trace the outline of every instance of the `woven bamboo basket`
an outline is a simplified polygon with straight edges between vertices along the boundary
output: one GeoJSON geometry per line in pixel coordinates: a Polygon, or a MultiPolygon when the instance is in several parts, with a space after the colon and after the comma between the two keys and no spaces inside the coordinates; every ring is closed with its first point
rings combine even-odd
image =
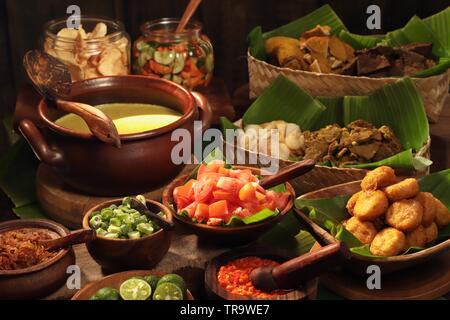
{"type": "MultiPolygon", "coordinates": [[[[311,171],[302,176],[289,181],[293,187],[297,195],[303,194],[339,184],[355,181],[363,179],[368,170],[361,169],[328,167],[326,166],[316,165],[316,167],[311,171]]],[[[231,145],[224,141],[223,146],[224,154],[229,158],[228,152],[233,151],[233,159],[238,159],[238,152],[244,155],[244,159],[249,160],[251,155],[259,157],[262,156],[260,154],[256,155],[235,145],[231,145]]],[[[415,154],[430,160],[430,153],[431,139],[429,136],[427,143],[415,154]]],[[[429,174],[429,167],[422,171],[417,171],[413,173],[401,172],[397,172],[398,174],[418,177],[429,174]]],[[[295,162],[278,159],[279,163],[279,167],[280,169],[294,163],[295,162]]],[[[237,163],[240,165],[252,166],[257,167],[261,167],[261,164],[247,163],[237,163]]],[[[263,155],[264,159],[262,163],[267,164],[271,157],[263,155]]]]}
{"type": "MultiPolygon", "coordinates": [[[[258,97],[281,73],[313,96],[342,96],[346,95],[350,96],[367,95],[387,84],[397,81],[399,79],[394,77],[386,78],[375,78],[330,74],[324,74],[278,67],[257,59],[252,56],[248,52],[248,62],[250,93],[250,99],[258,97]]],[[[449,89],[450,69],[445,73],[425,78],[412,78],[418,91],[422,97],[427,115],[430,122],[437,122],[444,105],[449,89]]]]}

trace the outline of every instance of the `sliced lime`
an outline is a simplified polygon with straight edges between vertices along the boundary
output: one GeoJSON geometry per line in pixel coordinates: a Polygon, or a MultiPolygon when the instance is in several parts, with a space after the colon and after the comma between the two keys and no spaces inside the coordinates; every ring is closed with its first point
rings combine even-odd
{"type": "Polygon", "coordinates": [[[144,277],[145,281],[151,286],[153,292],[154,292],[160,279],[158,276],[150,275],[144,277]]]}
{"type": "Polygon", "coordinates": [[[182,291],[184,293],[186,292],[187,288],[186,284],[183,278],[177,274],[166,274],[168,275],[164,275],[158,282],[157,287],[165,283],[172,283],[179,287],[182,291]]]}
{"type": "Polygon", "coordinates": [[[164,283],[162,284],[157,286],[157,287],[153,295],[153,300],[183,300],[183,293],[182,289],[175,284],[173,283],[164,283]]]}
{"type": "Polygon", "coordinates": [[[119,290],[121,296],[123,300],[147,300],[151,295],[152,291],[150,285],[146,281],[141,279],[132,278],[122,283],[119,290]]]}
{"type": "Polygon", "coordinates": [[[96,294],[89,299],[91,300],[120,300],[120,296],[118,291],[116,289],[108,287],[106,287],[99,290],[98,290],[96,294]]]}

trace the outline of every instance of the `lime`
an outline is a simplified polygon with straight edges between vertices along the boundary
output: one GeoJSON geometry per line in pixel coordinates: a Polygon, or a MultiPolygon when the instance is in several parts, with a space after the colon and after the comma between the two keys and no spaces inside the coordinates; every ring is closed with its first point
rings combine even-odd
{"type": "Polygon", "coordinates": [[[150,286],[146,281],[141,279],[132,278],[122,283],[120,287],[120,295],[123,300],[147,300],[151,296],[152,290],[150,286]]]}
{"type": "Polygon", "coordinates": [[[106,287],[96,291],[98,292],[89,299],[92,300],[120,300],[120,295],[118,291],[116,289],[108,287],[106,287]]]}
{"type": "Polygon", "coordinates": [[[147,275],[149,276],[145,276],[144,279],[151,287],[153,292],[154,292],[160,279],[160,277],[152,275],[147,275]]]}
{"type": "Polygon", "coordinates": [[[168,274],[164,276],[158,281],[157,286],[158,288],[161,284],[168,283],[172,283],[179,287],[182,291],[184,293],[186,292],[187,288],[186,284],[183,278],[180,276],[176,274],[168,274]]]}
{"type": "Polygon", "coordinates": [[[153,295],[153,300],[183,300],[183,290],[179,287],[176,284],[167,282],[168,283],[163,283],[158,285],[153,295]]]}

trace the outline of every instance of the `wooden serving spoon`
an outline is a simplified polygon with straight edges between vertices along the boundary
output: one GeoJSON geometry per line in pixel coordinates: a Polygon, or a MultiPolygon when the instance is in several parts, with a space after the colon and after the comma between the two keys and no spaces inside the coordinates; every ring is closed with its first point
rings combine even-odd
{"type": "Polygon", "coordinates": [[[46,100],[50,104],[56,105],[59,109],[69,113],[73,113],[81,117],[86,123],[93,135],[103,142],[120,148],[121,144],[120,138],[116,127],[111,119],[98,109],[92,106],[82,103],[74,102],[66,100],[70,94],[72,84],[70,72],[65,64],[59,60],[44,52],[37,50],[31,50],[25,54],[23,61],[24,66],[28,76],[36,89],[46,100]]]}
{"type": "Polygon", "coordinates": [[[87,230],[83,229],[84,230],[78,230],[74,231],[68,235],[63,237],[58,238],[49,240],[39,240],[39,244],[44,246],[46,250],[52,251],[78,244],[88,242],[96,239],[96,231],[91,229],[87,230]]]}
{"type": "Polygon", "coordinates": [[[166,230],[171,230],[175,227],[173,221],[169,221],[165,219],[157,214],[149,210],[144,204],[137,200],[133,198],[132,198],[130,202],[130,206],[134,209],[139,211],[139,212],[144,214],[148,217],[152,219],[157,220],[162,228],[166,230]]]}
{"type": "Polygon", "coordinates": [[[201,0],[190,0],[190,1],[184,12],[184,13],[177,27],[176,32],[180,32],[184,31],[187,24],[197,9],[201,2],[201,0]]]}
{"type": "Polygon", "coordinates": [[[288,181],[304,174],[312,170],[315,166],[315,160],[304,160],[299,162],[298,162],[288,166],[280,170],[275,174],[267,176],[260,180],[260,185],[265,189],[271,188],[280,184],[284,183],[288,181]]]}
{"type": "MultiPolygon", "coordinates": [[[[262,267],[254,269],[250,274],[250,278],[255,287],[266,292],[270,292],[280,289],[292,289],[297,288],[303,283],[320,275],[343,265],[352,256],[346,244],[331,237],[321,229],[312,224],[306,223],[307,230],[315,236],[320,244],[325,246],[318,250],[295,258],[275,267],[262,267]]],[[[304,217],[304,213],[298,212],[297,213],[304,217]]],[[[308,219],[303,219],[303,221],[308,221],[308,219]]]]}

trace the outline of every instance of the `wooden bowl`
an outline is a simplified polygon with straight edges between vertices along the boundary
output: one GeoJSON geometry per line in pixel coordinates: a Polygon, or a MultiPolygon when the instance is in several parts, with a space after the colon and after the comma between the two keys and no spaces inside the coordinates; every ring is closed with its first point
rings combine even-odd
{"type": "MultiPolygon", "coordinates": [[[[217,275],[220,267],[234,260],[245,257],[256,256],[261,258],[270,259],[281,263],[292,258],[281,249],[275,250],[268,250],[262,246],[252,247],[253,248],[245,247],[231,250],[216,257],[208,263],[205,273],[205,284],[208,295],[213,299],[234,300],[293,300],[316,299],[318,279],[309,280],[302,288],[288,292],[287,294],[274,297],[267,299],[260,299],[253,297],[249,297],[237,295],[230,293],[218,284],[217,279],[217,275]]],[[[312,252],[320,248],[320,245],[317,243],[312,247],[311,252],[312,252]]]]}
{"type": "MultiPolygon", "coordinates": [[[[450,249],[450,239],[449,239],[434,246],[412,254],[387,257],[374,258],[366,257],[351,253],[351,257],[345,267],[355,273],[367,276],[367,267],[371,265],[378,265],[383,273],[384,274],[395,272],[423,263],[445,252],[450,249]]],[[[298,198],[314,199],[325,198],[332,198],[337,196],[352,195],[361,190],[361,181],[356,181],[347,183],[326,188],[302,195],[298,198]]],[[[303,214],[300,215],[297,209],[296,210],[295,210],[301,219],[306,220],[310,223],[314,224],[315,223],[303,214]]],[[[317,227],[327,234],[328,238],[332,237],[328,232],[316,224],[317,227]]]]}
{"type": "MultiPolygon", "coordinates": [[[[150,235],[137,239],[109,239],[101,236],[97,236],[96,240],[86,243],[88,251],[95,261],[108,271],[116,271],[123,270],[152,268],[160,262],[168,252],[171,241],[171,231],[161,229],[150,235]]],[[[90,229],[89,222],[89,217],[95,212],[114,204],[118,205],[122,203],[122,198],[101,203],[89,210],[84,216],[82,224],[84,229],[90,229]]],[[[170,209],[158,202],[146,199],[150,210],[157,212],[161,211],[164,212],[168,220],[172,221],[173,217],[170,209]]]]}
{"type": "MultiPolygon", "coordinates": [[[[97,281],[91,282],[81,289],[73,296],[71,300],[89,300],[96,292],[102,288],[109,287],[113,288],[118,290],[123,282],[131,278],[137,276],[142,276],[153,275],[161,277],[165,274],[163,274],[155,271],[143,270],[136,271],[129,271],[113,274],[109,276],[103,278],[97,281]]],[[[194,298],[188,289],[186,297],[186,300],[194,300],[194,298]]]]}
{"type": "MultiPolygon", "coordinates": [[[[66,280],[69,275],[66,271],[69,266],[75,264],[75,255],[72,248],[62,249],[56,256],[49,260],[37,265],[28,268],[16,270],[0,270],[0,299],[36,299],[45,297],[58,289],[65,284],[66,280]]],[[[15,220],[6,222],[0,224],[0,233],[22,228],[40,228],[47,229],[62,237],[71,233],[63,226],[54,222],[45,220],[15,220]]]]}
{"type": "MultiPolygon", "coordinates": [[[[172,210],[175,206],[173,198],[173,192],[175,188],[183,184],[183,183],[189,175],[183,175],[178,177],[164,189],[163,196],[163,202],[165,206],[171,208],[173,216],[177,222],[186,228],[191,232],[196,234],[201,238],[207,241],[222,245],[235,245],[248,243],[254,240],[277,224],[293,207],[295,195],[295,191],[289,183],[286,183],[286,189],[291,195],[288,203],[278,216],[264,220],[258,223],[242,226],[225,227],[219,226],[210,226],[208,225],[195,223],[178,215],[175,210],[172,210]]],[[[262,169],[242,166],[233,166],[237,169],[250,169],[255,174],[260,174],[262,169]]]]}

